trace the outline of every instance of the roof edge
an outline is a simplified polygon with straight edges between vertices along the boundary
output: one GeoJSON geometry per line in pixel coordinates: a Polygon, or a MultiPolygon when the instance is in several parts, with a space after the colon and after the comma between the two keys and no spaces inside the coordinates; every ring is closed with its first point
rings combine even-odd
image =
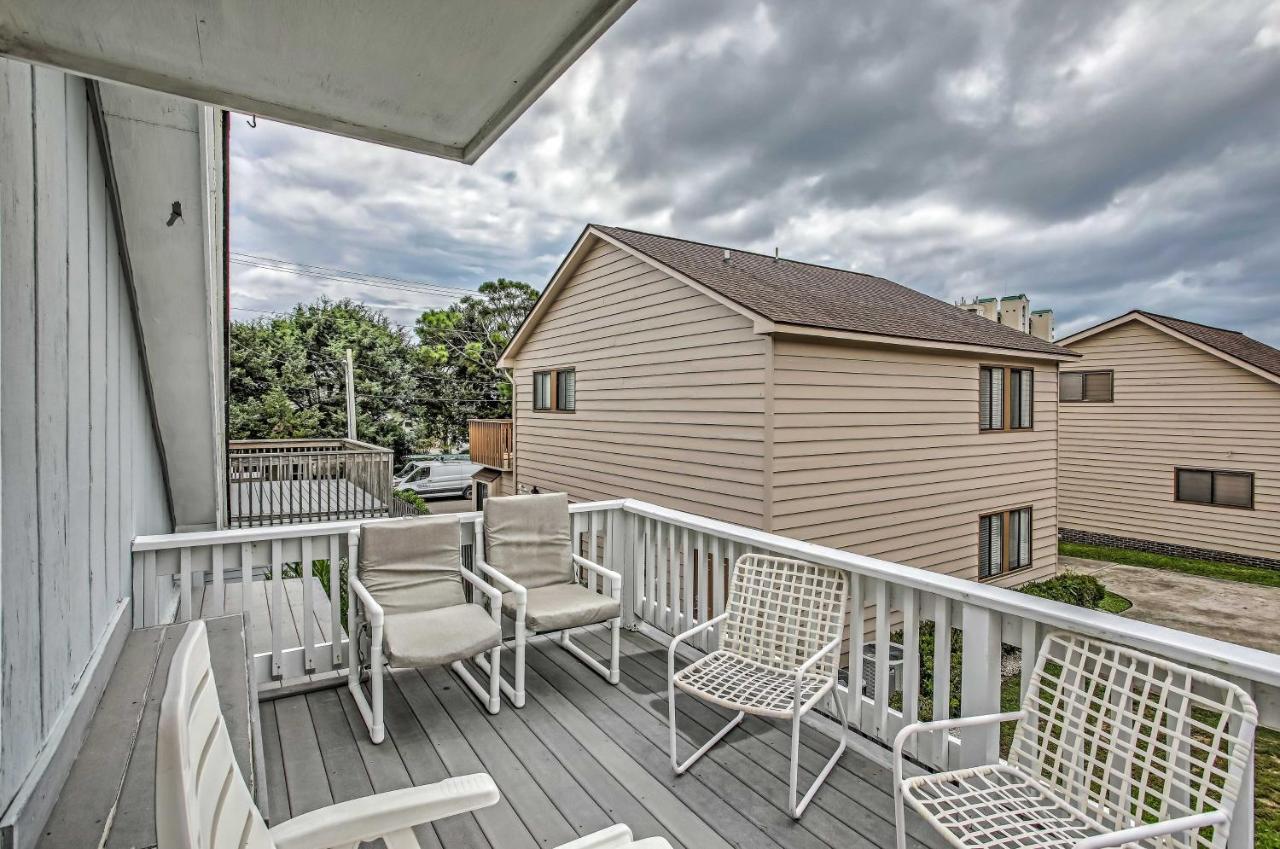
{"type": "Polygon", "coordinates": [[[1016,348],[934,340],[890,334],[878,334],[775,322],[771,333],[817,338],[854,343],[887,345],[897,347],[979,354],[1012,358],[1043,360],[1061,362],[1073,362],[1084,356],[1073,352],[1057,353],[1016,348]]]}
{"type": "MultiPolygon", "coordinates": [[[[1088,328],[1066,337],[1057,344],[1065,346],[1072,345],[1119,326],[1136,321],[1164,333],[1169,336],[1274,383],[1280,386],[1280,375],[1254,365],[1214,346],[1193,338],[1158,320],[1143,310],[1133,309],[1121,315],[1088,328]]],[[[1206,325],[1200,325],[1218,330],[1226,330],[1206,325]]]]}

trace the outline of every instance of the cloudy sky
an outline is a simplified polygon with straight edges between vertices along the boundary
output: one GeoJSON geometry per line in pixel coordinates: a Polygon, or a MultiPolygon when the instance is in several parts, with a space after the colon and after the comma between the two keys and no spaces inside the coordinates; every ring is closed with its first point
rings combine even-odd
{"type": "MultiPolygon", "coordinates": [[[[1060,336],[1136,306],[1237,329],[1280,346],[1280,0],[1269,2],[1007,2],[642,0],[472,167],[260,121],[255,130],[237,118],[232,134],[233,252],[464,289],[501,275],[542,286],[586,222],[614,224],[750,249],[878,274],[945,299],[1027,292],[1034,308],[1054,307],[1060,336]]],[[[346,283],[239,264],[233,266],[235,317],[248,318],[326,293],[380,306],[404,323],[448,295],[346,283]]]]}

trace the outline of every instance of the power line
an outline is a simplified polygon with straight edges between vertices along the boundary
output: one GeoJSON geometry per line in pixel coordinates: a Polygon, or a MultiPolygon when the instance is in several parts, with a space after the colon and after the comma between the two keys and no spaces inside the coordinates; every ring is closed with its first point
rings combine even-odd
{"type": "Polygon", "coordinates": [[[370,274],[347,269],[296,262],[240,252],[231,252],[230,261],[235,264],[329,280],[335,282],[369,286],[399,291],[438,295],[455,299],[478,294],[475,290],[370,274]]]}

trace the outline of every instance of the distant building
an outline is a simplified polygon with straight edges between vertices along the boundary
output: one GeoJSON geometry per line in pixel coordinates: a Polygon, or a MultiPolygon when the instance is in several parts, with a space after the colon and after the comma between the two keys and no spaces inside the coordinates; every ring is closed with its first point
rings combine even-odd
{"type": "Polygon", "coordinates": [[[1054,330],[1053,313],[1051,309],[1030,310],[1030,302],[1025,294],[1021,293],[1000,298],[989,297],[975,298],[971,301],[960,300],[956,305],[962,309],[1036,337],[1046,341],[1053,341],[1054,330]]]}

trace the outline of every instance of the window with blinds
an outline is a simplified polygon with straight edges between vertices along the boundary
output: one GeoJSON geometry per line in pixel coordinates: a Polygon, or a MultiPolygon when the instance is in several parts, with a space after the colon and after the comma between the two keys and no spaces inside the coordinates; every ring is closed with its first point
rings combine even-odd
{"type": "Polygon", "coordinates": [[[1092,402],[1109,403],[1113,401],[1113,371],[1064,371],[1059,373],[1059,400],[1063,402],[1092,402]]]}
{"type": "Polygon", "coordinates": [[[981,366],[979,380],[979,430],[984,431],[1003,431],[1033,428],[1034,394],[1034,369],[1003,366],[981,366]]]}
{"type": "Polygon", "coordinates": [[[573,412],[576,408],[576,371],[572,369],[556,369],[558,370],[535,372],[533,376],[533,410],[538,411],[573,412]]]}
{"type": "Polygon", "coordinates": [[[1254,508],[1254,473],[1236,471],[1175,468],[1175,500],[1183,502],[1250,509],[1254,508]]]}
{"type": "Polygon", "coordinates": [[[981,516],[979,520],[978,559],[979,578],[988,578],[1030,567],[1032,563],[1032,508],[1025,507],[981,516]]]}
{"type": "Polygon", "coordinates": [[[552,372],[534,372],[533,377],[533,402],[532,406],[535,411],[549,410],[551,401],[551,388],[552,372]]]}
{"type": "Polygon", "coordinates": [[[556,409],[562,411],[573,411],[576,407],[576,372],[570,369],[556,371],[556,409]]]}

